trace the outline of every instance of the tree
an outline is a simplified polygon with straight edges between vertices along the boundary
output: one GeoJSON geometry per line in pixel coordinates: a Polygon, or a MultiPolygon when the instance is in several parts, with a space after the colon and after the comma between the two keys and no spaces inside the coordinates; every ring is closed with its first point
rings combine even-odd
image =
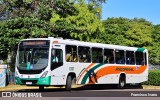
{"type": "MultiPolygon", "coordinates": [[[[152,30],[152,25],[151,23],[146,21],[143,19],[136,19],[136,18],[131,20],[124,18],[108,18],[108,19],[103,21],[103,22],[105,29],[105,33],[103,33],[103,38],[105,35],[105,37],[108,41],[105,42],[107,43],[117,44],[120,45],[118,44],[124,45],[140,47],[149,46],[151,44],[152,40],[151,36],[152,34],[153,28],[152,30]]],[[[106,41],[102,41],[104,42],[106,41]]]]}
{"type": "Polygon", "coordinates": [[[5,16],[5,9],[4,11],[5,8],[5,4],[4,6],[2,0],[0,0],[0,20],[3,20],[5,16]]]}
{"type": "Polygon", "coordinates": [[[53,1],[55,0],[1,0],[3,1],[3,5],[5,5],[4,13],[5,11],[7,14],[6,20],[7,19],[19,17],[34,17],[38,18],[42,20],[47,20],[47,22],[50,18],[51,17],[53,8],[52,9],[53,1]]]}
{"type": "Polygon", "coordinates": [[[153,43],[152,44],[152,48],[151,59],[151,63],[154,64],[160,64],[160,24],[158,25],[154,25],[154,30],[152,34],[153,43]]]}
{"type": "Polygon", "coordinates": [[[62,15],[58,13],[59,14],[54,13],[50,21],[53,25],[54,29],[53,31],[56,33],[59,33],[58,36],[66,38],[71,38],[86,41],[96,41],[96,38],[98,34],[104,31],[103,26],[99,18],[96,16],[89,10],[88,6],[84,3],[78,4],[79,3],[75,4],[74,5],[75,10],[74,13],[72,15],[68,14],[69,15],[62,16],[62,15]]]}
{"type": "MultiPolygon", "coordinates": [[[[6,58],[7,53],[12,51],[13,47],[17,46],[18,42],[22,39],[26,38],[37,37],[60,36],[64,37],[65,38],[73,38],[83,40],[87,39],[88,41],[94,39],[96,35],[102,31],[101,29],[102,25],[101,21],[95,16],[93,12],[90,11],[87,4],[85,3],[80,4],[82,3],[78,2],[83,0],[1,0],[0,3],[1,11],[1,18],[3,15],[3,21],[1,21],[0,32],[0,41],[1,45],[0,47],[1,51],[1,55],[5,53],[4,58],[6,58]],[[94,37],[91,39],[90,38],[90,35],[94,37]],[[87,11],[87,15],[85,15],[86,10],[87,11]],[[51,27],[50,22],[52,22],[52,26],[51,27]],[[87,23],[84,21],[88,21],[87,23]]],[[[95,1],[100,3],[100,0],[95,1]]]]}
{"type": "Polygon", "coordinates": [[[0,28],[1,32],[0,30],[0,55],[3,55],[3,58],[6,59],[8,53],[12,51],[14,51],[16,53],[17,46],[19,42],[21,39],[30,38],[43,37],[54,36],[53,32],[52,34],[51,32],[51,28],[50,24],[42,20],[40,20],[37,18],[32,18],[28,17],[22,18],[23,17],[18,17],[16,18],[4,21],[1,21],[0,28]]]}
{"type": "Polygon", "coordinates": [[[153,25],[149,22],[144,19],[140,19],[134,18],[135,19],[117,18],[108,18],[108,19],[103,21],[103,24],[105,28],[105,32],[100,35],[100,39],[99,42],[101,42],[111,44],[122,45],[126,46],[141,47],[147,48],[149,52],[149,60],[151,64],[157,64],[159,60],[159,49],[158,49],[160,45],[159,45],[160,43],[158,42],[159,40],[159,35],[158,35],[160,31],[159,30],[160,27],[158,26],[153,27],[153,25]]]}
{"type": "Polygon", "coordinates": [[[88,2],[88,6],[91,12],[92,11],[97,17],[101,18],[102,10],[102,3],[106,3],[107,0],[87,0],[88,2]]]}
{"type": "Polygon", "coordinates": [[[91,11],[97,15],[101,16],[101,9],[102,3],[104,3],[107,1],[105,0],[73,0],[1,0],[2,3],[0,4],[5,5],[5,9],[3,9],[3,12],[6,12],[8,14],[8,18],[23,17],[29,17],[33,16],[42,20],[46,20],[47,21],[51,18],[52,14],[53,10],[54,11],[59,14],[65,16],[67,14],[72,14],[73,10],[74,9],[73,4],[80,3],[86,3],[84,2],[88,1],[88,5],[91,11]]]}

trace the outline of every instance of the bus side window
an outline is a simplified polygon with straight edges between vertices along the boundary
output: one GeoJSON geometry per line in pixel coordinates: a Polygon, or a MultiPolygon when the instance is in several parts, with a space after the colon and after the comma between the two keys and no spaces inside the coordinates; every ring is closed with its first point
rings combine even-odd
{"type": "Polygon", "coordinates": [[[77,56],[77,46],[70,45],[66,45],[66,53],[65,57],[67,62],[77,62],[78,61],[77,56]]]}
{"type": "Polygon", "coordinates": [[[104,63],[110,63],[111,64],[112,63],[113,65],[114,61],[114,50],[112,49],[104,49],[104,63]]]}
{"type": "Polygon", "coordinates": [[[137,52],[139,51],[135,52],[136,61],[136,65],[144,65],[144,61],[143,52],[137,52]]]}
{"type": "Polygon", "coordinates": [[[69,62],[70,60],[71,53],[70,55],[69,53],[67,54],[66,54],[65,58],[66,56],[66,61],[69,62]]]}
{"type": "Polygon", "coordinates": [[[78,49],[78,56],[79,62],[91,62],[90,48],[91,47],[87,47],[79,46],[78,49]]]}
{"type": "Polygon", "coordinates": [[[135,64],[134,51],[126,51],[126,64],[132,65],[136,65],[135,64]]]}
{"type": "Polygon", "coordinates": [[[93,47],[92,50],[92,62],[97,63],[103,63],[103,57],[102,52],[102,48],[97,48],[93,47]]]}
{"type": "Polygon", "coordinates": [[[125,64],[125,60],[124,51],[122,50],[116,50],[115,52],[116,64],[125,64]]]}

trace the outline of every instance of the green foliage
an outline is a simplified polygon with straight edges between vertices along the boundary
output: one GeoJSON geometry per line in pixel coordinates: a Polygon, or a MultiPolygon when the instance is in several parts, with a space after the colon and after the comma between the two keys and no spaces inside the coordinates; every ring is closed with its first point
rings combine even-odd
{"type": "Polygon", "coordinates": [[[153,38],[152,47],[152,51],[151,58],[152,56],[151,60],[151,63],[154,64],[160,64],[160,25],[155,25],[154,28],[154,30],[152,34],[152,40],[153,38]]]}
{"type": "Polygon", "coordinates": [[[27,17],[23,18],[19,17],[17,18],[16,18],[8,20],[1,22],[0,29],[1,30],[0,33],[0,45],[1,43],[0,50],[1,48],[0,54],[5,54],[3,53],[8,54],[5,52],[9,52],[13,50],[13,48],[15,48],[21,39],[28,38],[46,37],[53,35],[52,36],[54,36],[54,35],[55,34],[51,33],[51,28],[50,24],[44,21],[40,20],[37,18],[31,18],[27,17]]]}
{"type": "Polygon", "coordinates": [[[54,10],[56,13],[57,14],[64,18],[65,18],[69,15],[74,15],[75,11],[74,2],[71,0],[55,0],[54,4],[55,6],[54,5],[54,10]],[[56,5],[57,5],[57,6],[56,7],[56,5]]]}
{"type": "MultiPolygon", "coordinates": [[[[87,8],[90,7],[84,2],[80,2],[83,0],[1,0],[0,5],[0,16],[3,21],[0,21],[0,54],[5,60],[7,57],[8,53],[12,52],[12,57],[15,61],[15,56],[18,43],[21,39],[30,38],[41,38],[45,37],[54,36],[66,38],[73,38],[81,40],[88,41],[93,40],[91,41],[96,41],[96,35],[100,33],[103,30],[101,29],[102,25],[101,21],[95,15],[92,11],[90,11],[96,9],[92,5],[92,9],[87,8]],[[52,25],[50,23],[51,21],[52,25]]],[[[103,3],[103,1],[99,0],[93,2],[97,3],[103,3]]],[[[12,63],[11,66],[14,66],[14,63],[12,63]]]]}
{"type": "Polygon", "coordinates": [[[70,15],[69,14],[65,16],[58,14],[53,14],[51,19],[50,20],[50,21],[53,25],[55,33],[59,33],[58,36],[68,38],[72,38],[85,41],[94,41],[99,33],[103,32],[103,27],[102,23],[97,16],[93,15],[95,14],[91,12],[86,4],[82,3],[81,5],[77,4],[74,4],[75,11],[74,14],[70,15]]]}
{"type": "Polygon", "coordinates": [[[109,18],[103,21],[100,20],[101,15],[102,3],[104,3],[108,0],[48,0],[0,0],[0,19],[3,19],[3,21],[0,21],[0,54],[6,59],[8,52],[11,52],[17,45],[20,40],[26,38],[33,38],[53,36],[58,37],[69,38],[86,41],[106,43],[109,44],[124,45],[128,46],[141,47],[147,48],[149,51],[149,60],[151,64],[160,64],[160,25],[153,25],[149,22],[144,19],[140,19],[134,18],[136,19],[118,18],[109,18]]]}
{"type": "Polygon", "coordinates": [[[128,46],[141,47],[147,48],[149,52],[149,63],[154,64],[160,64],[160,47],[159,49],[160,43],[160,25],[156,25],[156,26],[153,25],[149,22],[144,19],[140,19],[134,18],[136,19],[117,18],[108,18],[108,19],[103,21],[103,24],[105,28],[105,32],[100,35],[99,40],[99,42],[111,44],[122,45],[128,46]]]}
{"type": "Polygon", "coordinates": [[[149,80],[141,84],[145,85],[149,85],[160,86],[160,70],[153,70],[149,71],[148,79],[149,80]]]}
{"type": "Polygon", "coordinates": [[[50,18],[52,14],[53,8],[52,6],[54,6],[53,3],[54,0],[3,0],[5,5],[6,5],[5,8],[5,12],[7,13],[8,17],[7,17],[8,19],[12,18],[23,17],[35,17],[41,19],[39,20],[44,20],[48,21],[50,18]]]}
{"type": "Polygon", "coordinates": [[[134,19],[132,20],[124,18],[110,18],[104,21],[103,22],[105,29],[105,33],[103,33],[103,35],[105,39],[106,40],[102,42],[109,43],[122,45],[133,46],[140,47],[149,46],[151,44],[152,40],[151,36],[152,34],[152,24],[142,19],[134,19]],[[109,41],[106,41],[107,40],[109,41]]]}
{"type": "Polygon", "coordinates": [[[50,17],[51,18],[53,10],[52,5],[53,7],[53,1],[55,0],[39,0],[38,2],[37,0],[37,5],[34,5],[34,9],[35,11],[34,16],[35,16],[41,20],[44,20],[49,21],[50,17]]]}

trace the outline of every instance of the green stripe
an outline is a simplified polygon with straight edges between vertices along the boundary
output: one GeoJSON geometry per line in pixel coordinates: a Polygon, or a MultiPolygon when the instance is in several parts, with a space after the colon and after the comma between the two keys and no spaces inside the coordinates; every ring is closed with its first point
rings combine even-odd
{"type": "Polygon", "coordinates": [[[138,47],[137,52],[142,52],[146,49],[142,48],[139,48],[138,47]]]}
{"type": "MultiPolygon", "coordinates": [[[[81,82],[81,84],[85,84],[87,80],[87,79],[89,76],[88,77],[88,73],[87,71],[83,78],[81,82]]],[[[103,63],[99,63],[101,64],[98,64],[95,66],[90,69],[93,70],[93,71],[103,65],[103,63]]]]}
{"type": "Polygon", "coordinates": [[[86,68],[82,69],[77,78],[77,80],[80,76],[83,70],[84,72],[85,69],[86,68]]]}
{"type": "Polygon", "coordinates": [[[35,85],[50,85],[51,80],[51,76],[47,76],[49,77],[39,78],[37,84],[35,85]]]}

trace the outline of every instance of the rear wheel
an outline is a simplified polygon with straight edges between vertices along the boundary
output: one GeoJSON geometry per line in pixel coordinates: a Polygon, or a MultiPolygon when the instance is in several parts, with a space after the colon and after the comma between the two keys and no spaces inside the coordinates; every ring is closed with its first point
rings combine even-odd
{"type": "Polygon", "coordinates": [[[71,76],[68,76],[67,78],[65,87],[67,91],[70,91],[72,86],[72,80],[71,76]]]}
{"type": "Polygon", "coordinates": [[[119,80],[118,88],[121,89],[123,89],[125,87],[126,83],[125,77],[120,77],[119,80]]]}

